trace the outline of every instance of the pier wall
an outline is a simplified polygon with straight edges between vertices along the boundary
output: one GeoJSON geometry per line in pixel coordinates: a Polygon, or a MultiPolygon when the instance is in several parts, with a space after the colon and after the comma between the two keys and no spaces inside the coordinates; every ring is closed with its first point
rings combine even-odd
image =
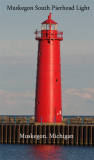
{"type": "Polygon", "coordinates": [[[53,144],[70,145],[75,145],[94,146],[94,125],[39,125],[25,124],[27,125],[21,124],[16,124],[18,125],[12,124],[1,124],[0,127],[0,143],[6,143],[29,144],[53,144]]]}

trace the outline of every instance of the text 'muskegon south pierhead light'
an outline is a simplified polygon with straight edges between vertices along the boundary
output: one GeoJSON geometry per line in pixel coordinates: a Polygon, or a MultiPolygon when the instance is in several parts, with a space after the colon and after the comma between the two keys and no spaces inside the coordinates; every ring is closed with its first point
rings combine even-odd
{"type": "Polygon", "coordinates": [[[37,68],[36,85],[36,89],[35,108],[35,122],[36,122],[51,123],[58,122],[60,123],[62,119],[62,107],[61,88],[61,73],[60,54],[60,41],[64,40],[63,39],[62,34],[63,36],[63,32],[57,31],[57,23],[51,19],[51,13],[50,13],[47,20],[42,23],[42,27],[41,31],[37,31],[35,32],[36,36],[36,40],[38,40],[38,49],[37,68]]]}

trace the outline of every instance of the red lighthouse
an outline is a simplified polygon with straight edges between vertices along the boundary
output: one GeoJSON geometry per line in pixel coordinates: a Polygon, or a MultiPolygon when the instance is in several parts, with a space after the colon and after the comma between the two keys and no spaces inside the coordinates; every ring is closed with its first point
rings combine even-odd
{"type": "Polygon", "coordinates": [[[60,54],[60,41],[62,41],[64,39],[62,38],[63,32],[61,32],[57,31],[57,23],[51,19],[51,13],[50,13],[47,20],[42,23],[42,27],[41,31],[36,31],[36,40],[38,40],[38,50],[37,69],[36,86],[36,90],[35,109],[35,122],[41,122],[46,123],[61,122],[62,116],[62,108],[61,89],[61,73],[60,54]]]}

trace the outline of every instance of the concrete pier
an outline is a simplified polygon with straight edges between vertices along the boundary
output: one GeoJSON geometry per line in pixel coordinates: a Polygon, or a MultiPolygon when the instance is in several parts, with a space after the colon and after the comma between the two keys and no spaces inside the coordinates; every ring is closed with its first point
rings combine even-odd
{"type": "Polygon", "coordinates": [[[0,143],[3,143],[3,125],[0,125],[0,143]]]}
{"type": "Polygon", "coordinates": [[[16,143],[18,143],[19,145],[20,141],[20,125],[17,125],[16,128],[16,135],[15,140],[16,138],[16,143]]]}
{"type": "MultiPolygon", "coordinates": [[[[27,135],[28,137],[29,133],[29,125],[25,125],[25,135],[27,135]]],[[[25,141],[26,144],[30,143],[29,142],[29,138],[26,138],[25,141]]]]}
{"type": "Polygon", "coordinates": [[[11,126],[12,135],[11,133],[12,136],[11,139],[11,143],[14,143],[15,144],[16,130],[16,125],[15,125],[11,126]]]}
{"type": "Polygon", "coordinates": [[[94,145],[94,126],[92,126],[92,145],[94,145]]]}
{"type": "Polygon", "coordinates": [[[88,145],[92,146],[92,126],[89,126],[88,129],[88,135],[89,133],[88,138],[88,145]]]}
{"type": "MultiPolygon", "coordinates": [[[[69,126],[69,135],[73,135],[73,137],[74,137],[74,126],[69,126]]],[[[74,139],[75,138],[71,138],[69,140],[69,144],[72,145],[74,145],[74,139]]]]}
{"type": "Polygon", "coordinates": [[[17,125],[13,124],[3,124],[1,125],[0,126],[0,143],[9,143],[34,144],[49,144],[74,145],[94,146],[94,125],[65,125],[65,126],[61,124],[59,125],[51,125],[45,124],[41,125],[37,124],[39,125],[21,124],[17,125]],[[74,136],[72,137],[74,138],[70,138],[70,135],[74,136]]]}
{"type": "Polygon", "coordinates": [[[46,130],[46,136],[48,137],[46,142],[47,144],[51,144],[51,126],[49,125],[47,125],[46,130]]]}
{"type": "Polygon", "coordinates": [[[42,144],[42,136],[41,138],[42,132],[42,127],[43,126],[39,125],[37,127],[37,134],[39,137],[37,141],[39,141],[36,143],[41,144],[42,144]]]}
{"type": "Polygon", "coordinates": [[[12,138],[11,133],[12,129],[11,131],[11,125],[8,125],[7,128],[7,142],[10,143],[11,143],[11,136],[12,138]]]}
{"type": "Polygon", "coordinates": [[[56,140],[56,144],[60,144],[60,126],[58,124],[56,127],[56,136],[57,136],[56,140]]]}
{"type": "Polygon", "coordinates": [[[46,144],[46,125],[43,125],[42,128],[42,133],[43,137],[42,140],[42,144],[46,144]]]}
{"type": "Polygon", "coordinates": [[[79,127],[78,129],[79,126],[74,126],[74,145],[77,145],[78,147],[78,138],[79,130],[78,132],[79,127]]]}
{"type": "Polygon", "coordinates": [[[33,131],[34,135],[35,138],[36,137],[35,139],[34,137],[34,145],[35,144],[37,144],[37,130],[37,125],[34,125],[34,131],[33,129],[34,133],[33,131]]]}
{"type": "Polygon", "coordinates": [[[7,143],[7,125],[4,125],[3,128],[3,142],[6,143],[7,143]]]}
{"type": "Polygon", "coordinates": [[[24,138],[25,132],[24,127],[24,125],[21,125],[20,128],[20,132],[23,137],[23,138],[20,138],[20,143],[24,144],[24,140],[27,138],[24,138]]]}
{"type": "MultiPolygon", "coordinates": [[[[68,136],[69,134],[69,126],[65,126],[65,135],[68,136]]],[[[67,145],[69,145],[69,138],[67,136],[64,143],[67,145]]]]}
{"type": "Polygon", "coordinates": [[[83,134],[84,140],[83,138],[84,142],[84,145],[87,146],[88,144],[88,137],[89,139],[88,134],[88,126],[84,126],[83,130],[84,128],[83,134]]]}
{"type": "Polygon", "coordinates": [[[51,144],[55,144],[55,125],[52,125],[51,128],[51,132],[52,136],[53,136],[51,140],[51,144]]]}
{"type": "Polygon", "coordinates": [[[64,145],[64,136],[63,138],[65,131],[65,126],[61,125],[63,126],[60,126],[60,132],[62,136],[62,138],[60,140],[60,144],[64,145]]]}
{"type": "Polygon", "coordinates": [[[79,145],[83,145],[83,126],[80,126],[79,129],[79,137],[80,137],[79,141],[79,145]]]}
{"type": "MultiPolygon", "coordinates": [[[[32,136],[33,136],[33,125],[30,125],[29,128],[29,135],[32,136]]],[[[33,144],[33,138],[30,138],[29,141],[30,144],[33,144]]]]}

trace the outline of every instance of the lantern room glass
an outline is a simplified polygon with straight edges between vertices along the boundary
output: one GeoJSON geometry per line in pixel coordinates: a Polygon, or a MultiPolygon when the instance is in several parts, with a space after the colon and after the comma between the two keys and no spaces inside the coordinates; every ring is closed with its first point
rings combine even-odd
{"type": "MultiPolygon", "coordinates": [[[[42,28],[40,29],[45,30],[50,30],[50,24],[42,24],[42,28]]],[[[57,30],[57,24],[51,24],[51,30],[57,30]]]]}

